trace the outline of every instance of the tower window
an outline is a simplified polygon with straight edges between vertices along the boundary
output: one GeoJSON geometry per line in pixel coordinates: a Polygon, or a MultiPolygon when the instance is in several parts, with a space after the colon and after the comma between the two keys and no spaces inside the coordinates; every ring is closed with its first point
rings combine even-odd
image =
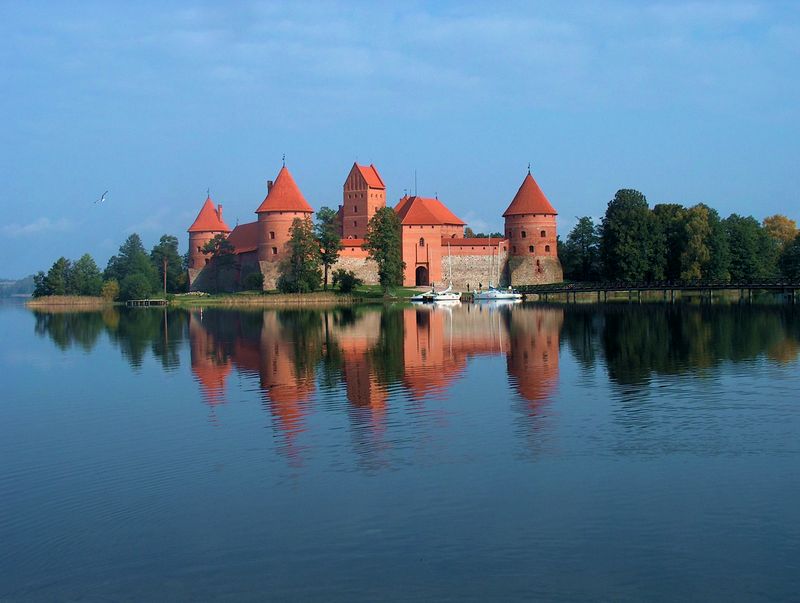
{"type": "Polygon", "coordinates": [[[356,207],[354,204],[353,209],[353,213],[358,213],[357,205],[356,207]]]}
{"type": "Polygon", "coordinates": [[[549,245],[545,245],[545,251],[546,253],[550,253],[550,247],[549,245]]]}
{"type": "Polygon", "coordinates": [[[424,247],[425,245],[425,243],[424,238],[420,238],[419,241],[419,247],[424,247]]]}
{"type": "Polygon", "coordinates": [[[516,253],[516,246],[512,246],[512,253],[516,253]]]}
{"type": "Polygon", "coordinates": [[[203,247],[199,246],[198,245],[197,250],[200,253],[202,253],[202,248],[203,247]]]}
{"type": "Polygon", "coordinates": [[[210,260],[209,258],[205,258],[205,262],[206,266],[208,264],[210,260]]]}
{"type": "Polygon", "coordinates": [[[271,239],[275,239],[275,233],[274,231],[270,231],[269,234],[269,238],[271,239]]]}
{"type": "Polygon", "coordinates": [[[526,231],[522,230],[521,233],[521,238],[526,238],[526,231]]]}
{"type": "Polygon", "coordinates": [[[529,246],[529,251],[530,253],[534,253],[534,246],[532,245],[529,246]]]}
{"type": "Polygon", "coordinates": [[[542,238],[546,237],[546,231],[544,230],[543,229],[540,233],[540,235],[542,238]]]}
{"type": "Polygon", "coordinates": [[[355,219],[353,222],[353,226],[356,227],[357,227],[357,222],[355,219]]]}
{"type": "Polygon", "coordinates": [[[278,248],[276,247],[272,247],[271,250],[273,255],[277,255],[278,251],[278,248]]]}

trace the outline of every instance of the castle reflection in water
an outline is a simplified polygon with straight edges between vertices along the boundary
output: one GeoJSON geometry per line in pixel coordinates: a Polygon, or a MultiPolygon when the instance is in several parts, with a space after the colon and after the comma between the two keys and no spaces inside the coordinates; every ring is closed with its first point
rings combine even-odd
{"type": "Polygon", "coordinates": [[[304,430],[310,402],[318,389],[341,387],[351,407],[368,410],[372,427],[379,430],[393,395],[419,401],[427,397],[442,397],[465,372],[469,359],[480,356],[505,356],[509,383],[532,412],[549,398],[556,384],[559,370],[559,333],[565,316],[560,308],[493,307],[472,305],[453,308],[418,307],[398,309],[340,308],[320,311],[294,310],[245,313],[218,311],[190,312],[189,327],[192,370],[206,403],[212,406],[226,403],[226,383],[234,372],[257,376],[264,404],[269,408],[279,429],[291,436],[304,430]]]}

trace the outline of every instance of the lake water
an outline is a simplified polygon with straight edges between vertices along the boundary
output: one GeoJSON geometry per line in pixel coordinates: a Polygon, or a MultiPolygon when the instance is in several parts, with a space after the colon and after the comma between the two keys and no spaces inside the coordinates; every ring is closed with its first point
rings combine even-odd
{"type": "Polygon", "coordinates": [[[102,313],[34,313],[21,306],[0,305],[0,601],[291,600],[343,601],[414,600],[797,600],[800,587],[800,314],[791,306],[612,305],[560,307],[529,305],[398,308],[362,307],[327,310],[221,311],[110,310],[102,313]]]}

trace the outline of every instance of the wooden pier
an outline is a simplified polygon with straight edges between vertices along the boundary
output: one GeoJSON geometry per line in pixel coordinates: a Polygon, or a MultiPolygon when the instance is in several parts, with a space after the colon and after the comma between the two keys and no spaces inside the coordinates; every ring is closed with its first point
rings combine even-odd
{"type": "MultiPolygon", "coordinates": [[[[661,301],[672,304],[686,293],[698,294],[703,301],[713,302],[715,295],[725,291],[738,291],[740,301],[749,303],[753,302],[754,292],[773,292],[781,295],[785,302],[796,304],[800,298],[800,282],[783,279],[731,283],[706,281],[666,282],[627,282],[567,283],[521,286],[516,289],[528,296],[534,294],[538,295],[541,301],[563,301],[577,303],[579,293],[585,301],[607,302],[609,298],[609,293],[620,293],[627,294],[627,301],[641,303],[643,292],[661,292],[661,301]]],[[[657,301],[654,297],[650,294],[650,301],[657,301]]]]}
{"type": "Polygon", "coordinates": [[[129,307],[140,307],[163,306],[167,305],[167,299],[138,299],[136,300],[128,300],[125,305],[129,307]]]}

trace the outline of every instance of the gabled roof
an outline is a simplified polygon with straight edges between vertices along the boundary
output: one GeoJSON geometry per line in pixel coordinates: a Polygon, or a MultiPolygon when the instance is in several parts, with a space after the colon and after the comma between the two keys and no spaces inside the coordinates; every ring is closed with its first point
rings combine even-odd
{"type": "Polygon", "coordinates": [[[277,211],[284,211],[313,213],[313,210],[304,197],[289,171],[284,165],[279,172],[273,185],[263,202],[255,212],[258,213],[277,211]]]}
{"type": "Polygon", "coordinates": [[[221,208],[217,209],[209,196],[208,196],[193,224],[189,227],[188,232],[231,232],[231,230],[222,219],[221,208]]]}
{"type": "Polygon", "coordinates": [[[495,237],[491,238],[487,237],[465,238],[460,238],[442,237],[442,245],[450,244],[454,246],[479,246],[488,247],[486,246],[497,247],[501,242],[505,241],[505,237],[495,237]]]}
{"type": "Polygon", "coordinates": [[[385,185],[382,179],[374,165],[364,166],[354,163],[354,166],[359,172],[370,188],[385,189],[385,185]]]}
{"type": "Polygon", "coordinates": [[[259,241],[258,240],[259,233],[258,222],[249,223],[237,225],[229,235],[227,241],[234,247],[235,253],[243,253],[257,250],[259,241]]]}
{"type": "Polygon", "coordinates": [[[453,214],[446,206],[437,199],[425,198],[417,196],[410,197],[404,196],[394,208],[403,225],[463,225],[467,224],[453,214]]]}
{"type": "Polygon", "coordinates": [[[556,211],[550,203],[530,173],[529,171],[512,202],[503,214],[503,218],[511,215],[532,214],[546,214],[557,215],[556,211]]]}

